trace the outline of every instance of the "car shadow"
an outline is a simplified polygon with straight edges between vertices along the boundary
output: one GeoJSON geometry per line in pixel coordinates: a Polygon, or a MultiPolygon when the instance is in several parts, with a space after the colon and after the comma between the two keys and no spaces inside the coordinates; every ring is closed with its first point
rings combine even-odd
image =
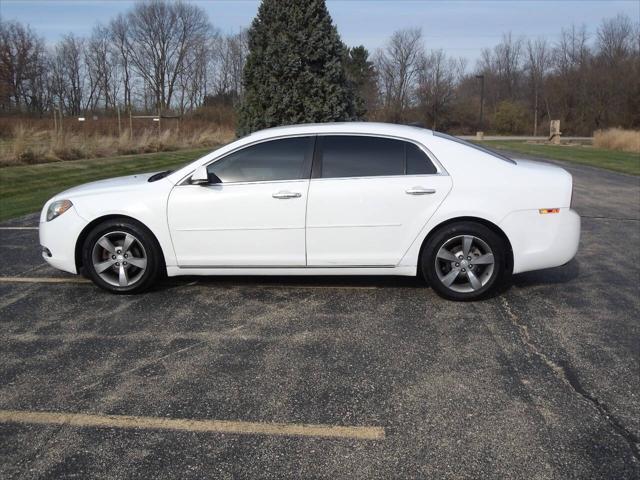
{"type": "Polygon", "coordinates": [[[222,287],[232,287],[236,286],[251,287],[280,287],[303,288],[426,288],[427,286],[423,279],[414,277],[392,276],[300,276],[292,275],[290,276],[184,276],[167,278],[159,287],[181,284],[188,284],[195,281],[202,285],[208,285],[222,287]]]}
{"type": "Polygon", "coordinates": [[[562,266],[517,274],[513,275],[511,283],[518,287],[528,287],[542,285],[564,284],[573,280],[579,276],[580,270],[579,260],[574,259],[562,266]]]}
{"type": "MultiPolygon", "coordinates": [[[[237,287],[312,288],[363,288],[394,288],[417,289],[429,288],[428,282],[421,277],[386,276],[260,276],[228,276],[184,276],[167,278],[153,289],[160,290],[177,286],[187,285],[197,281],[199,284],[224,288],[237,287]]],[[[507,291],[513,286],[521,288],[542,285],[564,284],[578,277],[580,270],[578,261],[574,259],[566,265],[552,268],[513,275],[510,281],[500,286],[486,298],[493,298],[507,291]]]]}

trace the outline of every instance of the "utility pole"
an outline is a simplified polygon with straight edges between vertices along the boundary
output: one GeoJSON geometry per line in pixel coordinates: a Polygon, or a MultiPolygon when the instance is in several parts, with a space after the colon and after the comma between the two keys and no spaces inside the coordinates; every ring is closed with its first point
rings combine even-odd
{"type": "Polygon", "coordinates": [[[485,78],[484,74],[479,74],[481,75],[476,75],[476,78],[480,79],[481,89],[480,110],[479,121],[479,125],[478,129],[480,133],[484,131],[483,120],[484,101],[485,83],[485,78]]]}

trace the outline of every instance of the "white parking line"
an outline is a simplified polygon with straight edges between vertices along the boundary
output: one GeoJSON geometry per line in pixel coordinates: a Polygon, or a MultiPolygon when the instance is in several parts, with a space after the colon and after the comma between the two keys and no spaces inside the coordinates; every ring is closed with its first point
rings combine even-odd
{"type": "Polygon", "coordinates": [[[384,440],[386,431],[382,427],[360,426],[346,426],[311,424],[251,422],[241,421],[211,420],[176,419],[160,417],[147,417],[116,415],[104,415],[52,412],[8,410],[0,410],[0,423],[20,423],[54,425],[64,425],[78,427],[119,428],[174,430],[182,431],[208,433],[246,434],[284,436],[294,436],[353,439],[358,440],[384,440]]]}

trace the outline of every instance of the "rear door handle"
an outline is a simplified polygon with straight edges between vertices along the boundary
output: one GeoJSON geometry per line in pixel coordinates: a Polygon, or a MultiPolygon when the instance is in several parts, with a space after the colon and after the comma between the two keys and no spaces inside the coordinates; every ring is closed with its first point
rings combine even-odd
{"type": "Polygon", "coordinates": [[[284,199],[297,198],[301,197],[301,193],[297,192],[284,191],[280,191],[272,194],[272,197],[278,199],[284,199]]]}
{"type": "Polygon", "coordinates": [[[432,194],[436,193],[436,190],[422,187],[416,187],[418,186],[414,187],[413,187],[406,190],[406,193],[410,195],[423,195],[432,194]]]}

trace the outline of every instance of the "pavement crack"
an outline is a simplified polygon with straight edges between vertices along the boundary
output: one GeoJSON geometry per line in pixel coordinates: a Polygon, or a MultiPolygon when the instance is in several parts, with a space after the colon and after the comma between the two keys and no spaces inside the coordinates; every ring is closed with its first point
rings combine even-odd
{"type": "Polygon", "coordinates": [[[501,300],[503,310],[511,322],[518,330],[522,341],[530,352],[541,360],[560,380],[594,407],[600,416],[625,440],[629,447],[634,458],[640,462],[640,438],[622,424],[622,423],[616,416],[612,414],[608,406],[594,395],[586,390],[579,381],[576,373],[569,365],[567,361],[556,362],[550,358],[543,352],[532,342],[527,325],[520,322],[517,315],[513,311],[506,298],[502,297],[501,300]]]}

